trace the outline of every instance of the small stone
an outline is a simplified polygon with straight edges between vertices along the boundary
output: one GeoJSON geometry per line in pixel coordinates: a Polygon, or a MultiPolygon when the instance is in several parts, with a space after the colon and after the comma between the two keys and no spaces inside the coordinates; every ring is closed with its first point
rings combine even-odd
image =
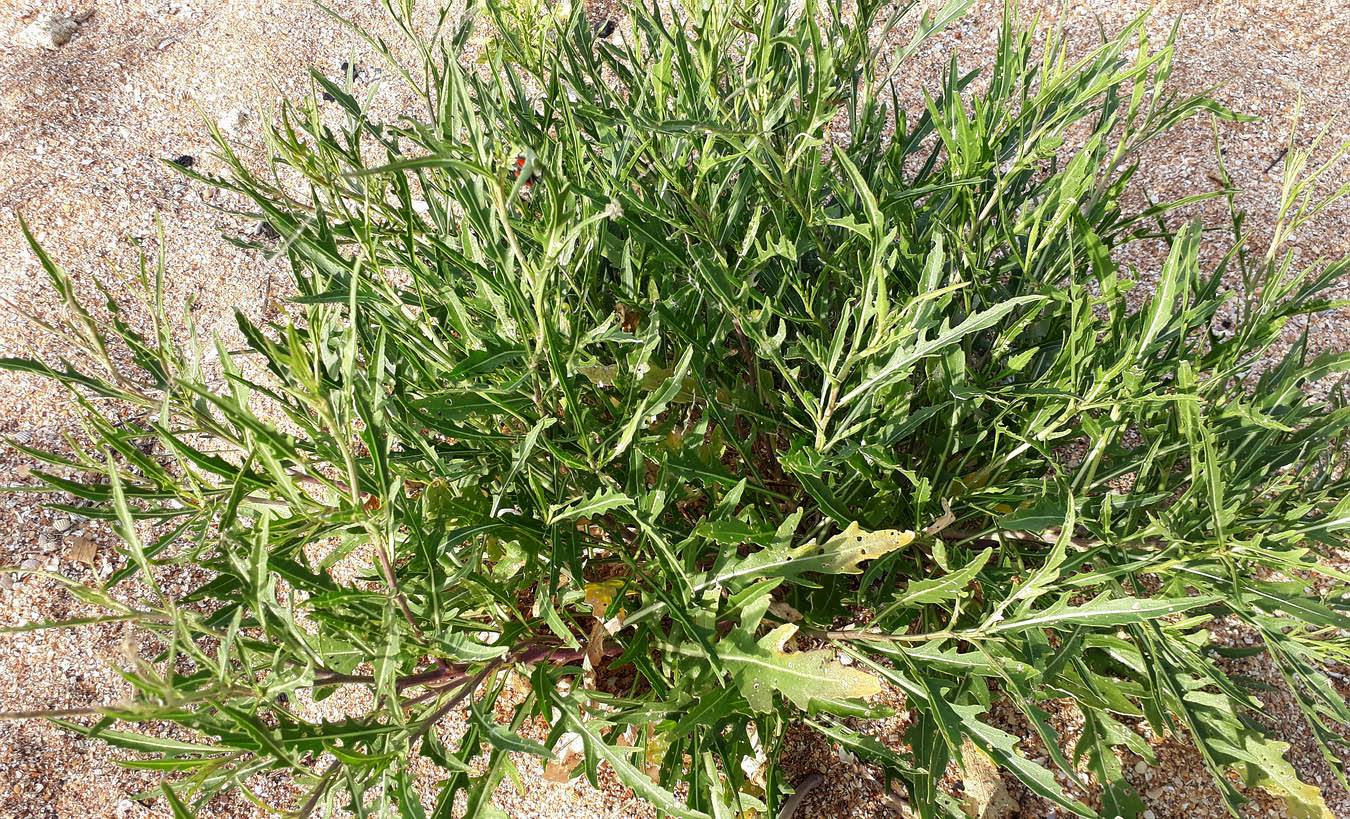
{"type": "Polygon", "coordinates": [[[1134,770],[1136,774],[1143,775],[1150,769],[1146,762],[1141,760],[1134,765],[1134,770]]]}
{"type": "Polygon", "coordinates": [[[180,156],[170,161],[179,166],[185,168],[191,168],[195,163],[195,157],[185,154],[180,156]]]}
{"type": "Polygon", "coordinates": [[[35,571],[41,568],[41,563],[37,560],[33,558],[29,558],[22,562],[20,568],[26,571],[35,571]]]}
{"type": "Polygon", "coordinates": [[[0,590],[11,590],[14,585],[14,575],[10,572],[0,573],[0,590]]]}
{"type": "Polygon", "coordinates": [[[595,35],[598,39],[606,39],[612,34],[616,26],[614,20],[610,19],[606,19],[596,26],[595,35]]]}
{"type": "Polygon", "coordinates": [[[222,116],[217,123],[220,129],[230,136],[237,138],[241,136],[244,128],[251,119],[251,114],[248,109],[241,107],[235,107],[222,116]]]}
{"type": "Polygon", "coordinates": [[[266,240],[273,241],[280,238],[279,232],[266,221],[259,221],[253,229],[256,237],[266,240]]]}
{"type": "Polygon", "coordinates": [[[1142,815],[1142,819],[1156,819],[1156,813],[1151,809],[1146,809],[1142,815]]]}
{"type": "Polygon", "coordinates": [[[68,43],[78,28],[78,24],[74,19],[48,12],[41,12],[33,23],[21,30],[15,38],[16,43],[23,46],[55,50],[68,43]]]}

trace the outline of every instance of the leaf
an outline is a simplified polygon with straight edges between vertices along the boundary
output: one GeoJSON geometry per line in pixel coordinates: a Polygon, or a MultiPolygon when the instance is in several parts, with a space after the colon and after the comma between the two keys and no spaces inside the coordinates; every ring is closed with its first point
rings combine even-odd
{"type": "Polygon", "coordinates": [[[897,348],[888,361],[872,373],[859,385],[848,392],[838,402],[839,408],[848,405],[859,398],[899,379],[917,362],[942,350],[960,341],[967,336],[993,326],[1017,308],[1044,300],[1044,296],[1030,295],[1007,299],[981,312],[971,314],[954,328],[945,328],[936,336],[897,348]]]}
{"type": "Polygon", "coordinates": [[[584,590],[584,602],[591,607],[593,615],[597,617],[603,617],[616,596],[625,587],[625,581],[620,578],[611,578],[603,581],[586,583],[584,590]]]}
{"type": "Polygon", "coordinates": [[[447,633],[433,636],[434,641],[445,651],[448,656],[462,661],[473,662],[481,662],[491,660],[502,656],[509,652],[509,647],[504,645],[488,645],[481,643],[474,639],[467,633],[447,633]]]}
{"type": "Polygon", "coordinates": [[[977,716],[983,709],[978,706],[953,706],[946,713],[959,716],[962,731],[998,764],[1014,773],[1018,779],[1032,791],[1053,801],[1082,816],[1095,816],[1093,812],[1080,803],[1067,797],[1050,772],[1045,768],[1027,759],[1015,751],[1017,737],[978,720],[977,716]]]}
{"type": "Polygon", "coordinates": [[[545,521],[546,525],[553,525],[564,520],[574,520],[582,518],[592,519],[614,509],[633,506],[632,498],[616,490],[597,489],[590,499],[579,499],[566,504],[556,504],[549,507],[548,515],[545,521]]]}
{"type": "Polygon", "coordinates": [[[1036,628],[1067,629],[1076,625],[1116,626],[1142,622],[1172,614],[1210,605],[1223,600],[1219,594],[1179,598],[1112,598],[1104,595],[1080,606],[1070,606],[1068,601],[1074,595],[1067,593],[1049,607],[991,625],[986,629],[991,633],[1004,633],[1036,628]]]}
{"type": "Polygon", "coordinates": [[[903,593],[890,605],[894,607],[918,604],[933,604],[957,598],[959,594],[984,567],[992,555],[992,549],[986,548],[963,567],[940,578],[927,580],[911,581],[903,593]]]}
{"type": "Polygon", "coordinates": [[[610,765],[620,781],[658,809],[680,819],[710,819],[708,814],[691,809],[686,805],[678,801],[674,794],[658,785],[627,760],[625,754],[608,745],[592,725],[582,718],[575,702],[555,691],[550,694],[554,699],[562,718],[582,739],[588,758],[593,754],[610,765]]]}
{"type": "Polygon", "coordinates": [[[691,345],[685,351],[677,363],[670,377],[663,386],[645,397],[625,425],[612,453],[606,458],[606,463],[613,461],[625,452],[641,427],[664,411],[666,407],[679,393],[690,370],[694,349],[691,345]]]}
{"type": "MultiPolygon", "coordinates": [[[[844,531],[821,544],[813,541],[798,547],[780,546],[762,549],[739,559],[734,552],[723,553],[727,564],[709,572],[693,575],[691,588],[693,596],[712,588],[726,588],[734,592],[759,579],[777,577],[799,577],[809,572],[828,574],[861,574],[860,563],[886,554],[913,542],[914,532],[893,530],[863,531],[856,522],[850,524],[844,531]]],[[[645,606],[624,621],[625,625],[634,624],[666,608],[665,604],[659,601],[645,606]]]]}
{"type": "Polygon", "coordinates": [[[491,512],[495,516],[500,508],[502,500],[510,485],[527,461],[536,445],[541,433],[554,425],[558,419],[550,416],[544,416],[536,423],[524,437],[516,450],[516,456],[508,473],[502,482],[494,499],[491,512]]]}
{"type": "Polygon", "coordinates": [[[864,561],[874,559],[907,545],[914,540],[914,532],[889,529],[870,532],[862,530],[858,523],[852,522],[844,531],[817,547],[807,546],[800,547],[797,565],[805,570],[831,574],[860,574],[862,570],[859,564],[864,561]]]}
{"type": "Polygon", "coordinates": [[[168,782],[162,782],[160,789],[161,793],[169,803],[174,819],[192,819],[193,814],[190,810],[181,800],[177,794],[171,787],[168,782]]]}
{"type": "Polygon", "coordinates": [[[773,692],[780,693],[802,711],[808,710],[812,700],[864,698],[880,693],[881,687],[877,678],[859,669],[839,663],[830,649],[794,652],[785,651],[785,644],[798,630],[798,626],[790,623],[780,625],[755,642],[753,635],[771,599],[766,594],[745,607],[741,626],[718,644],[718,651],[751,708],[760,714],[773,711],[773,692]]]}
{"type": "Polygon", "coordinates": [[[961,750],[962,768],[964,775],[964,797],[961,808],[972,819],[1000,819],[1017,814],[1021,806],[1009,793],[998,768],[987,754],[966,737],[961,750]]]}
{"type": "MultiPolygon", "coordinates": [[[[1238,710],[1240,703],[1226,693],[1215,693],[1195,687],[1181,695],[1181,710],[1207,761],[1231,806],[1242,803],[1243,797],[1222,776],[1220,765],[1227,765],[1238,772],[1249,787],[1261,787],[1285,799],[1290,815],[1298,819],[1332,819],[1333,815],[1327,806],[1319,789],[1301,781],[1293,767],[1284,757],[1290,744],[1270,738],[1253,727],[1238,710]]],[[[1175,695],[1186,678],[1173,672],[1167,679],[1175,695]]],[[[1217,671],[1206,669],[1212,677],[1200,678],[1208,682],[1217,671]]]]}
{"type": "Polygon", "coordinates": [[[1246,760],[1235,765],[1243,775],[1245,783],[1250,787],[1260,787],[1284,799],[1291,819],[1336,819],[1326,803],[1321,790],[1300,780],[1293,766],[1284,756],[1290,747],[1289,743],[1271,739],[1250,731],[1243,734],[1243,749],[1246,760]]]}
{"type": "Polygon", "coordinates": [[[798,576],[807,572],[827,574],[861,574],[860,562],[878,557],[905,546],[913,540],[915,534],[909,531],[889,530],[866,532],[855,522],[850,524],[843,532],[822,543],[811,542],[795,548],[780,547],[756,551],[694,584],[696,591],[715,585],[725,585],[731,580],[746,577],[798,576]]]}
{"type": "Polygon", "coordinates": [[[468,710],[470,720],[482,733],[487,740],[494,748],[509,752],[524,753],[539,757],[546,761],[553,761],[557,758],[550,749],[537,742],[523,737],[492,719],[484,713],[480,702],[472,701],[468,710]]]}
{"type": "Polygon", "coordinates": [[[68,554],[71,561],[82,563],[92,567],[96,559],[98,548],[97,542],[92,538],[86,535],[80,535],[73,538],[68,554]]]}
{"type": "Polygon", "coordinates": [[[170,755],[193,754],[207,754],[219,752],[220,748],[209,745],[185,742],[168,738],[120,731],[99,727],[99,725],[89,726],[58,719],[53,722],[77,733],[93,738],[99,738],[115,746],[137,752],[170,755]]]}
{"type": "Polygon", "coordinates": [[[1174,237],[1169,256],[1164,265],[1146,314],[1143,327],[1135,343],[1136,357],[1142,359],[1152,353],[1151,346],[1159,334],[1170,322],[1178,301],[1178,293],[1189,279],[1196,264],[1201,231],[1201,222],[1197,219],[1186,226],[1174,237]]]}
{"type": "Polygon", "coordinates": [[[1125,745],[1138,752],[1143,751],[1147,762],[1157,764],[1150,748],[1139,736],[1107,714],[1080,704],[1084,721],[1082,734],[1074,750],[1074,765],[1086,756],[1089,770],[1093,773],[1101,787],[1102,811],[1107,816],[1137,819],[1147,807],[1131,784],[1124,776],[1121,761],[1113,750],[1113,746],[1125,745]]]}

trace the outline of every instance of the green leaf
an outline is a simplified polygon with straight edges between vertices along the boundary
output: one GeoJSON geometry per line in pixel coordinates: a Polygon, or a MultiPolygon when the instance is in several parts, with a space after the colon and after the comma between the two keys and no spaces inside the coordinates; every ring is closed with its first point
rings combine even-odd
{"type": "Polygon", "coordinates": [[[597,489],[589,499],[579,499],[570,503],[550,505],[545,523],[551,526],[562,520],[592,519],[615,509],[633,506],[633,500],[621,492],[614,490],[597,489]]]}
{"type": "Polygon", "coordinates": [[[684,804],[678,801],[674,794],[658,785],[628,761],[624,753],[609,745],[593,726],[581,716],[577,704],[555,692],[552,696],[558,708],[558,712],[569,727],[582,738],[587,752],[608,763],[621,782],[658,809],[678,819],[710,819],[708,814],[690,809],[684,804]]]}
{"type": "Polygon", "coordinates": [[[1211,595],[1181,598],[1139,598],[1129,597],[1115,598],[1104,595],[1080,606],[1069,605],[1072,594],[1065,594],[1051,606],[989,625],[986,629],[991,633],[1005,633],[1037,628],[1048,628],[1066,630],[1079,625],[1106,627],[1137,623],[1214,604],[1224,599],[1218,595],[1211,595]]]}
{"type": "Polygon", "coordinates": [[[478,702],[473,701],[468,709],[470,719],[494,748],[504,751],[530,754],[550,761],[556,758],[550,749],[534,741],[521,736],[494,721],[484,713],[478,702]]]}
{"type": "Polygon", "coordinates": [[[891,604],[889,608],[920,604],[934,604],[957,598],[985,566],[992,554],[993,549],[985,549],[974,557],[970,562],[956,570],[936,579],[911,581],[904,590],[891,604]]]}

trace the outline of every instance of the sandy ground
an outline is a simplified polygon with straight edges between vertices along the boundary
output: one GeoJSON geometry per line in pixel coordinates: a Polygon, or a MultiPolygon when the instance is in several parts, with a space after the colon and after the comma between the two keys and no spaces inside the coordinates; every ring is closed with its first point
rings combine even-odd
{"type": "MultiPolygon", "coordinates": [[[[169,310],[190,309],[200,328],[236,342],[231,313],[237,307],[258,320],[285,279],[285,271],[254,253],[233,248],[219,236],[244,230],[242,222],[211,210],[203,191],[174,175],[159,160],[188,155],[212,170],[203,120],[270,97],[308,94],[310,66],[329,72],[344,58],[374,64],[352,34],[301,0],[96,0],[73,10],[30,0],[0,0],[0,296],[42,314],[56,310],[45,281],[19,234],[16,213],[23,212],[53,256],[67,263],[87,297],[98,280],[121,293],[134,269],[137,241],[155,246],[156,223],[162,223],[170,259],[169,310]],[[44,10],[72,13],[87,8],[94,12],[66,47],[52,53],[10,44],[11,36],[44,10]]],[[[1268,235],[1280,187],[1280,154],[1301,97],[1303,143],[1328,122],[1330,143],[1350,139],[1350,7],[1346,0],[1175,0],[1164,2],[1094,0],[1066,3],[1061,20],[1078,50],[1153,5],[1151,33],[1159,38],[1182,15],[1174,85],[1192,91],[1219,84],[1218,98],[1237,110],[1265,116],[1262,122],[1219,127],[1229,165],[1258,238],[1268,235]]],[[[0,722],[0,817],[168,816],[163,801],[132,801],[133,795],[156,784],[155,775],[117,767],[118,753],[40,722],[0,722]]],[[[128,688],[109,668],[128,651],[123,628],[106,627],[0,636],[0,711],[78,707],[125,698],[128,688]]],[[[61,521],[30,495],[0,495],[0,565],[42,566],[77,578],[108,571],[114,558],[108,533],[92,523],[61,521]],[[70,550],[86,538],[101,547],[92,570],[71,561],[70,550]]],[[[1180,741],[1158,740],[1163,766],[1155,772],[1126,759],[1126,770],[1149,801],[1154,818],[1226,816],[1196,753],[1180,741]]],[[[617,785],[597,794],[584,785],[546,782],[537,764],[523,760],[524,795],[505,785],[495,800],[511,817],[629,817],[651,815],[617,785]]],[[[827,777],[796,814],[800,817],[893,816],[866,778],[823,746],[801,739],[785,762],[791,782],[817,770],[827,777]]],[[[1214,188],[1210,125],[1199,120],[1151,148],[1139,181],[1155,199],[1214,188]]],[[[50,384],[6,374],[0,382],[0,432],[39,444],[54,444],[73,422],[66,398],[50,384]]],[[[954,47],[968,68],[989,63],[1001,5],[986,0],[921,53],[905,76],[909,93],[935,78],[954,47]]],[[[77,616],[80,606],[50,581],[29,577],[0,590],[0,625],[77,616]]],[[[1323,786],[1335,815],[1350,818],[1350,802],[1300,728],[1290,702],[1277,693],[1267,698],[1277,727],[1292,744],[1291,757],[1305,779],[1323,786]]],[[[1350,254],[1350,206],[1341,203],[1293,241],[1305,257],[1350,254]]],[[[0,355],[60,355],[60,345],[36,335],[19,314],[0,312],[0,355]]],[[[1344,313],[1317,319],[1309,329],[1318,349],[1350,349],[1344,313]]],[[[393,34],[377,2],[337,2],[336,7],[378,33],[393,34]]],[[[286,805],[297,792],[283,776],[253,782],[255,793],[275,805],[286,805]]],[[[262,815],[257,807],[238,797],[211,805],[210,816],[262,815]]],[[[1277,801],[1255,793],[1251,816],[1284,815],[1277,801]]],[[[3,452],[0,473],[22,482],[23,461],[3,452]]],[[[1026,816],[1051,816],[1053,810],[1015,790],[1026,816]]],[[[1023,2],[1027,12],[1046,7],[1049,20],[1061,17],[1057,3],[1023,2]]],[[[1073,738],[1073,710],[1064,707],[1055,720],[1073,738]]],[[[395,111],[406,101],[380,90],[377,103],[395,111]]],[[[1244,672],[1273,682],[1270,668],[1254,661],[1244,672]]],[[[329,708],[358,708],[359,696],[329,700],[329,708]]],[[[1137,261],[1145,278],[1157,260],[1142,250],[1137,261]]],[[[899,737],[903,715],[884,728],[883,738],[899,737]]],[[[1000,715],[1006,729],[1028,733],[1011,715],[1000,715]]],[[[245,125],[242,142],[256,141],[258,131],[245,125]]]]}

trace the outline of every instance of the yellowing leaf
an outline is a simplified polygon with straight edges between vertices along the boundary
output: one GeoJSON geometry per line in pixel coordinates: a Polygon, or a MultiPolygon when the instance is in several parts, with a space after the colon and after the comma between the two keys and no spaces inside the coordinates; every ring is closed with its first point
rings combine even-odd
{"type": "Polygon", "coordinates": [[[662,725],[650,725],[645,747],[643,760],[645,770],[650,778],[657,779],[659,772],[671,743],[671,736],[669,728],[673,727],[673,722],[662,725]]]}
{"type": "Polygon", "coordinates": [[[619,578],[613,578],[597,582],[589,582],[585,585],[584,594],[584,601],[591,606],[594,616],[603,617],[608,608],[624,585],[624,581],[619,578]]]}
{"type": "Polygon", "coordinates": [[[773,710],[773,693],[777,691],[799,708],[806,711],[812,699],[833,699],[864,698],[879,693],[881,689],[879,681],[868,673],[839,663],[831,650],[788,652],[783,647],[799,628],[793,624],[783,624],[754,643],[745,638],[744,632],[735,632],[719,646],[719,654],[731,669],[737,684],[752,709],[761,713],[773,710]]]}
{"type": "Polygon", "coordinates": [[[93,567],[98,550],[97,542],[85,535],[81,535],[74,538],[68,555],[72,561],[86,564],[93,567]]]}
{"type": "Polygon", "coordinates": [[[618,378],[618,366],[612,365],[597,365],[578,368],[577,372],[584,376],[597,386],[602,388],[614,386],[618,378]]]}
{"type": "Polygon", "coordinates": [[[1259,787],[1284,798],[1289,816],[1293,819],[1336,819],[1329,809],[1319,788],[1301,781],[1292,765],[1284,758],[1290,743],[1269,739],[1254,733],[1247,733],[1243,738],[1246,753],[1252,762],[1235,765],[1242,772],[1246,785],[1259,787]]]}
{"type": "Polygon", "coordinates": [[[812,563],[817,564],[812,570],[830,573],[861,574],[860,563],[886,554],[909,544],[914,538],[914,532],[890,529],[866,532],[854,521],[841,533],[831,538],[818,547],[809,545],[796,550],[799,556],[813,556],[812,563]]]}

